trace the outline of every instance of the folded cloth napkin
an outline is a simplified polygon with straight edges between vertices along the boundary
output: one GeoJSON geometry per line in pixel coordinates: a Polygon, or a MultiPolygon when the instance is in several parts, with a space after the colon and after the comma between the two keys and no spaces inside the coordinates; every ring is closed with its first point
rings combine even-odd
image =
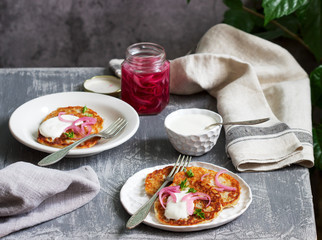
{"type": "Polygon", "coordinates": [[[109,62],[109,66],[113,72],[114,72],[117,77],[121,78],[121,65],[124,60],[125,59],[111,59],[109,62]]]}
{"type": "MultiPolygon", "coordinates": [[[[293,164],[299,164],[306,167],[314,166],[310,93],[310,83],[307,74],[287,51],[278,45],[244,32],[225,24],[219,24],[209,29],[201,39],[194,54],[187,55],[170,61],[170,92],[174,94],[193,94],[204,90],[216,98],[218,111],[226,122],[235,121],[250,120],[259,118],[270,117],[270,121],[258,125],[248,126],[225,126],[226,142],[226,151],[238,171],[266,171],[278,169],[293,164]]],[[[111,68],[120,74],[120,59],[110,62],[111,68]]]]}
{"type": "Polygon", "coordinates": [[[96,196],[100,189],[100,185],[96,174],[91,167],[86,166],[70,171],[63,171],[39,167],[29,163],[23,162],[18,162],[8,166],[0,171],[0,238],[13,232],[50,220],[72,211],[84,205],[90,201],[96,196]]]}
{"type": "Polygon", "coordinates": [[[222,23],[211,28],[201,39],[194,54],[184,56],[171,61],[170,70],[170,89],[173,94],[192,94],[205,90],[217,99],[217,105],[218,111],[226,122],[248,120],[267,117],[272,119],[268,122],[251,126],[225,126],[226,140],[226,150],[237,170],[242,171],[265,171],[277,169],[296,163],[306,167],[312,167],[314,163],[313,152],[310,89],[309,79],[306,73],[289,53],[281,47],[268,41],[244,32],[222,23]]]}

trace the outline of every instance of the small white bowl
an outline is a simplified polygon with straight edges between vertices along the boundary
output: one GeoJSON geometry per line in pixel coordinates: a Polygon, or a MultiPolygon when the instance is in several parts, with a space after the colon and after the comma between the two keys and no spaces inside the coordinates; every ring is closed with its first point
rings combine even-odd
{"type": "Polygon", "coordinates": [[[181,109],[173,112],[167,116],[164,123],[166,130],[168,136],[171,143],[175,149],[179,152],[183,154],[195,156],[199,156],[204,154],[211,150],[217,142],[222,126],[220,125],[205,129],[209,124],[216,122],[223,122],[222,118],[219,114],[209,110],[194,108],[189,109],[181,109]]]}

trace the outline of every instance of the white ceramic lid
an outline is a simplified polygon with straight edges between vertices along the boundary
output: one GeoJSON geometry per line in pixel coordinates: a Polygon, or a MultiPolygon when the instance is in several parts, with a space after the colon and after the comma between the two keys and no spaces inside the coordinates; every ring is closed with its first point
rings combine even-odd
{"type": "Polygon", "coordinates": [[[114,76],[108,75],[104,75],[100,76],[96,76],[92,78],[85,81],[83,85],[85,90],[91,92],[105,94],[114,96],[118,96],[120,94],[121,90],[121,80],[118,78],[114,76]]]}

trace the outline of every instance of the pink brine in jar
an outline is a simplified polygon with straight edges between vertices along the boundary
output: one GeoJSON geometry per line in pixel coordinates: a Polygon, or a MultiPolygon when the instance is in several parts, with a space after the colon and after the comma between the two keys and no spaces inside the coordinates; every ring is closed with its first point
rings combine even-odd
{"type": "Polygon", "coordinates": [[[141,115],[156,114],[162,111],[169,102],[169,76],[170,66],[169,61],[166,60],[166,55],[163,47],[159,45],[151,43],[137,43],[128,47],[126,54],[126,58],[122,65],[121,99],[128,103],[141,115]]]}

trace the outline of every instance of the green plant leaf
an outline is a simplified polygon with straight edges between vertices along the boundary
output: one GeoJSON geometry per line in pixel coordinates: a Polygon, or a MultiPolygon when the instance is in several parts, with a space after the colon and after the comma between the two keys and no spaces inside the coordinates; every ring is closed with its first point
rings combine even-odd
{"type": "Polygon", "coordinates": [[[231,9],[242,9],[243,3],[242,4],[241,0],[225,0],[223,1],[225,5],[231,9]]]}
{"type": "MultiPolygon", "coordinates": [[[[264,26],[264,20],[260,18],[253,18],[256,26],[258,26],[253,29],[253,34],[268,40],[272,40],[277,38],[280,37],[292,38],[292,37],[276,25],[272,23],[271,22],[264,26]]],[[[275,21],[287,28],[290,31],[296,34],[299,32],[299,24],[300,24],[297,18],[294,14],[291,15],[282,17],[275,21]]]]}
{"type": "MultiPolygon", "coordinates": [[[[299,32],[299,26],[300,24],[298,18],[294,15],[296,14],[292,14],[292,15],[285,16],[280,18],[276,20],[277,22],[285,27],[290,31],[296,34],[299,32]]],[[[272,27],[280,29],[276,25],[272,24],[267,24],[266,28],[270,28],[272,27]]],[[[288,34],[283,31],[283,36],[286,37],[290,37],[288,34]]]]}
{"type": "Polygon", "coordinates": [[[322,57],[322,22],[321,18],[322,12],[322,5],[321,0],[310,0],[308,4],[299,9],[296,13],[301,24],[300,27],[304,42],[307,44],[317,60],[320,60],[322,57]]]}
{"type": "Polygon", "coordinates": [[[268,24],[271,20],[285,16],[290,14],[294,12],[308,3],[308,0],[263,0],[262,5],[264,9],[265,20],[264,25],[268,24]]]}
{"type": "Polygon", "coordinates": [[[311,97],[312,105],[317,107],[322,108],[322,65],[319,66],[311,72],[310,76],[311,92],[311,97]]]}
{"type": "Polygon", "coordinates": [[[228,24],[242,30],[246,32],[250,32],[252,31],[255,24],[251,15],[248,13],[242,10],[234,9],[229,9],[231,10],[227,10],[224,15],[224,23],[228,24]]]}
{"type": "Polygon", "coordinates": [[[277,38],[283,36],[284,32],[280,29],[276,29],[272,30],[258,33],[255,33],[253,34],[259,37],[263,38],[267,40],[272,40],[277,38]]]}
{"type": "Polygon", "coordinates": [[[317,127],[313,128],[313,134],[314,150],[315,166],[321,170],[322,170],[322,124],[319,124],[317,127]]]}

